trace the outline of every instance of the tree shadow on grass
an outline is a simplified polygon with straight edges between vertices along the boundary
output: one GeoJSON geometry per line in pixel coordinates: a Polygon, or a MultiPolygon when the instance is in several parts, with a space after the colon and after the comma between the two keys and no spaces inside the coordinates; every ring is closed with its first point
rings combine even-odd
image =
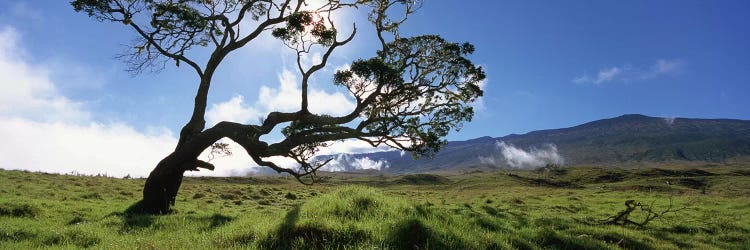
{"type": "Polygon", "coordinates": [[[214,229],[222,226],[234,220],[236,218],[216,213],[212,215],[211,216],[199,218],[199,219],[202,223],[203,224],[208,224],[208,226],[204,229],[209,230],[214,229]]]}
{"type": "Polygon", "coordinates": [[[431,228],[422,221],[418,219],[406,219],[394,228],[394,231],[389,234],[389,244],[391,249],[462,249],[471,248],[471,247],[453,234],[442,234],[431,228]]]}
{"type": "Polygon", "coordinates": [[[121,212],[113,212],[104,217],[116,216],[121,218],[123,222],[120,229],[120,233],[129,233],[129,232],[146,228],[149,228],[153,226],[156,215],[146,213],[142,212],[141,205],[142,201],[138,201],[121,212]]]}
{"type": "Polygon", "coordinates": [[[275,232],[269,235],[259,243],[260,249],[341,249],[359,245],[372,237],[366,232],[352,227],[341,229],[332,229],[320,224],[309,223],[298,225],[300,206],[296,206],[288,212],[283,221],[275,231],[275,232]]]}

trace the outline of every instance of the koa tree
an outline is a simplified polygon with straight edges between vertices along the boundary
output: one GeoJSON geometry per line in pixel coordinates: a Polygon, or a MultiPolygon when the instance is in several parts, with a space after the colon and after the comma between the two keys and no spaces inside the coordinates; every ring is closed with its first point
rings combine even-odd
{"type": "Polygon", "coordinates": [[[414,156],[434,154],[445,142],[444,137],[452,130],[460,129],[461,123],[472,120],[473,112],[471,103],[483,94],[478,85],[485,77],[485,72],[466,57],[475,51],[471,44],[449,42],[436,35],[401,36],[398,29],[422,4],[416,0],[257,0],[77,0],[70,2],[74,9],[98,20],[119,23],[134,31],[136,38],[128,51],[122,54],[130,70],[137,73],[146,69],[161,69],[167,65],[189,67],[195,71],[197,87],[191,118],[180,131],[178,142],[173,152],[160,161],[148,177],[143,190],[143,199],[136,205],[142,213],[168,213],[174,202],[185,171],[214,168],[213,164],[197,159],[201,152],[213,146],[222,138],[228,138],[242,146],[256,164],[293,176],[302,183],[309,184],[316,181],[316,172],[330,160],[314,157],[318,150],[333,141],[358,139],[375,146],[385,145],[398,149],[412,152],[414,156]],[[259,124],[242,124],[224,121],[207,128],[204,119],[209,91],[214,73],[227,56],[259,38],[266,31],[296,52],[301,88],[301,102],[296,112],[269,112],[259,124]],[[343,11],[362,12],[367,18],[368,29],[374,32],[373,40],[379,47],[372,57],[351,62],[349,69],[336,71],[330,82],[347,91],[357,106],[346,115],[338,116],[311,113],[308,108],[308,82],[313,74],[323,69],[334,51],[352,41],[358,29],[355,22],[347,33],[337,29],[334,14],[343,11]],[[308,67],[300,61],[313,50],[322,51],[322,60],[308,67]],[[261,136],[271,133],[276,128],[281,129],[284,139],[273,144],[261,140],[261,136]],[[284,167],[268,159],[281,156],[293,159],[299,164],[295,167],[284,167]],[[208,50],[209,56],[194,56],[208,50]]]}

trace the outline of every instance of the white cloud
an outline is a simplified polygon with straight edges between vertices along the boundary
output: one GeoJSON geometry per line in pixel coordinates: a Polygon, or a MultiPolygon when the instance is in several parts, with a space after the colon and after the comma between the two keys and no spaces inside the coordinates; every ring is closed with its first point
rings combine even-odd
{"type": "Polygon", "coordinates": [[[605,82],[611,81],[617,76],[622,73],[621,69],[617,67],[613,67],[608,69],[600,71],[597,75],[597,77],[594,81],[595,84],[599,84],[605,82]]]}
{"type": "Polygon", "coordinates": [[[676,118],[674,117],[666,117],[662,118],[665,123],[669,126],[672,126],[675,122],[676,118]]]}
{"type": "Polygon", "coordinates": [[[60,173],[68,173],[74,171],[78,173],[91,174],[105,173],[111,176],[123,176],[129,174],[133,176],[146,176],[161,159],[173,150],[176,140],[171,133],[153,134],[146,134],[139,132],[124,124],[104,124],[93,122],[83,125],[79,125],[62,122],[39,122],[21,118],[2,118],[0,122],[0,138],[4,139],[0,146],[0,167],[7,169],[22,169],[27,170],[60,173]]]}
{"type": "Polygon", "coordinates": [[[238,95],[225,102],[217,104],[213,104],[210,109],[206,113],[206,118],[209,126],[212,126],[222,121],[228,121],[242,123],[247,123],[259,118],[260,118],[260,113],[254,108],[245,105],[243,96],[238,95]]]}
{"type": "MultiPolygon", "coordinates": [[[[298,78],[292,71],[284,70],[278,76],[279,85],[275,88],[262,85],[256,102],[251,105],[246,103],[242,95],[233,96],[230,100],[212,105],[206,113],[207,121],[210,126],[222,121],[231,121],[243,123],[257,123],[269,113],[273,111],[279,111],[292,112],[300,109],[301,99],[301,89],[298,78]]],[[[203,175],[216,175],[220,176],[233,175],[244,175],[250,173],[270,173],[265,169],[257,166],[240,145],[225,139],[234,154],[229,157],[218,158],[211,162],[217,166],[217,171],[201,173],[203,175]]],[[[356,105],[340,92],[330,93],[310,87],[309,94],[309,107],[311,112],[319,114],[344,115],[352,111],[356,105]]],[[[383,148],[374,148],[365,142],[357,140],[340,141],[330,142],[328,147],[321,148],[318,155],[332,155],[342,153],[362,153],[387,150],[383,148]]],[[[275,163],[290,168],[296,168],[297,164],[292,159],[281,157],[270,158],[275,163]]],[[[361,160],[355,163],[364,166],[369,166],[367,161],[361,160]]],[[[207,161],[208,151],[204,151],[200,158],[207,161]]]]}
{"type": "MultiPolygon", "coordinates": [[[[388,162],[383,160],[373,160],[367,157],[355,157],[351,154],[367,153],[391,150],[390,148],[382,147],[375,148],[365,142],[352,139],[350,140],[329,142],[329,146],[320,148],[317,160],[327,160],[323,156],[331,157],[334,159],[320,170],[327,171],[349,171],[367,169],[381,170],[389,167],[388,162]]],[[[269,168],[258,166],[239,144],[225,138],[223,142],[228,143],[233,155],[226,157],[217,157],[209,162],[216,166],[216,171],[187,172],[185,176],[244,176],[250,174],[273,174],[277,173],[269,168]]],[[[300,165],[291,158],[281,157],[271,157],[263,160],[268,160],[280,166],[291,169],[297,169],[300,165]]],[[[205,150],[199,157],[200,160],[209,161],[209,150],[205,150]]]]}
{"type": "Polygon", "coordinates": [[[628,82],[629,81],[640,81],[653,79],[667,75],[673,75],[679,73],[683,70],[685,63],[684,61],[677,59],[659,59],[652,66],[645,69],[632,67],[627,65],[616,67],[611,67],[600,70],[595,77],[585,74],[572,80],[572,82],[579,84],[601,84],[609,82],[618,81],[628,82]]]}
{"type": "MultiPolygon", "coordinates": [[[[278,88],[273,88],[265,86],[261,87],[257,105],[262,106],[262,110],[266,113],[273,111],[295,111],[300,109],[301,103],[301,88],[297,76],[292,72],[286,69],[278,76],[279,84],[278,88]]],[[[343,94],[339,92],[330,93],[310,87],[308,97],[309,108],[312,113],[334,115],[344,115],[354,110],[356,104],[343,94]]]]}
{"type": "Polygon", "coordinates": [[[350,154],[339,154],[324,167],[323,166],[322,170],[335,172],[345,171],[362,170],[383,170],[389,167],[388,161],[382,160],[373,160],[368,157],[355,157],[350,154]]]}
{"type": "MultiPolygon", "coordinates": [[[[293,112],[300,109],[301,105],[301,88],[299,85],[299,80],[293,72],[288,70],[283,70],[278,77],[279,83],[278,87],[274,88],[266,86],[261,86],[257,101],[252,105],[246,104],[242,95],[237,95],[233,97],[228,101],[212,104],[206,113],[207,121],[211,126],[221,121],[231,121],[245,123],[251,123],[263,118],[269,113],[275,111],[293,112]]],[[[312,113],[334,115],[345,115],[353,111],[356,105],[352,100],[340,92],[335,92],[331,93],[310,87],[308,97],[309,108],[312,113]]]]}
{"type": "MultiPolygon", "coordinates": [[[[282,41],[272,36],[269,28],[269,31],[264,32],[254,39],[248,47],[250,49],[240,53],[248,53],[252,59],[256,57],[258,53],[282,51],[282,53],[289,52],[286,56],[291,55],[296,56],[296,51],[284,45],[282,41]]],[[[357,12],[356,8],[346,7],[330,13],[330,15],[324,14],[326,18],[330,17],[339,33],[339,38],[348,36],[352,32],[354,19],[357,12]]],[[[309,51],[310,53],[303,55],[303,65],[311,66],[313,62],[319,62],[322,58],[320,53],[328,49],[321,46],[313,46],[309,51]]],[[[327,0],[307,0],[301,8],[302,11],[314,11],[319,9],[330,2],[327,0]]],[[[258,22],[246,17],[241,22],[239,26],[243,28],[238,31],[241,37],[249,34],[252,30],[243,27],[253,27],[257,26],[258,22]]],[[[351,50],[351,46],[344,46],[336,50],[338,54],[351,50]]],[[[236,18],[236,13],[232,13],[230,19],[236,18]]],[[[283,22],[272,27],[279,27],[284,25],[283,22]]],[[[327,22],[323,25],[329,26],[327,22]]],[[[272,14],[279,14],[277,12],[272,14]]]]}
{"type": "MultiPolygon", "coordinates": [[[[484,101],[484,97],[483,96],[478,98],[473,102],[472,101],[471,105],[476,113],[480,113],[480,114],[484,113],[485,110],[486,112],[486,106],[484,101]]],[[[487,81],[489,80],[485,79],[477,83],[479,87],[479,88],[486,93],[487,81]]]]}
{"type": "Polygon", "coordinates": [[[297,86],[298,84],[297,77],[290,70],[285,70],[278,76],[279,84],[278,88],[273,88],[266,86],[261,87],[258,99],[258,103],[262,106],[264,111],[270,110],[283,111],[294,111],[300,109],[301,97],[301,89],[297,86]]]}
{"type": "Polygon", "coordinates": [[[495,166],[501,165],[501,162],[512,168],[532,169],[544,166],[548,164],[564,164],[564,159],[559,154],[557,148],[554,144],[549,144],[545,145],[541,148],[532,148],[528,150],[521,149],[503,141],[500,141],[495,144],[499,154],[495,154],[488,156],[478,156],[479,163],[495,166]]]}
{"type": "Polygon", "coordinates": [[[79,122],[89,119],[90,113],[82,109],[82,103],[73,101],[59,94],[50,78],[51,71],[47,68],[27,63],[28,59],[23,49],[18,46],[18,33],[10,27],[0,29],[0,83],[2,83],[2,91],[0,91],[0,116],[15,117],[23,117],[38,121],[60,121],[79,122]]]}
{"type": "Polygon", "coordinates": [[[599,84],[611,81],[623,72],[622,68],[616,67],[612,67],[610,68],[601,70],[597,73],[596,77],[591,77],[586,74],[573,80],[574,83],[588,83],[599,84]]]}
{"type": "Polygon", "coordinates": [[[306,70],[310,68],[314,65],[318,64],[322,62],[322,56],[320,52],[314,52],[310,53],[303,53],[300,58],[300,64],[302,68],[306,70]]]}
{"type": "Polygon", "coordinates": [[[355,139],[350,139],[346,140],[340,141],[335,141],[329,142],[328,147],[321,148],[318,155],[331,155],[345,153],[358,154],[385,151],[394,150],[391,148],[386,146],[374,147],[367,142],[355,139]]]}
{"type": "Polygon", "coordinates": [[[527,151],[516,147],[512,145],[501,141],[496,144],[507,164],[514,168],[532,168],[541,167],[547,164],[563,164],[563,158],[558,153],[556,146],[552,144],[548,144],[541,148],[532,148],[527,151]]]}
{"type": "MultiPolygon", "coordinates": [[[[210,149],[204,150],[198,158],[202,160],[207,161],[215,165],[216,169],[213,171],[186,172],[185,176],[245,176],[249,174],[268,174],[272,173],[271,169],[257,165],[247,153],[243,147],[236,143],[228,139],[223,139],[222,142],[228,143],[232,155],[224,157],[215,157],[213,160],[209,159],[210,149]]],[[[294,168],[298,165],[294,161],[288,158],[280,157],[273,157],[269,159],[279,165],[290,168],[294,168]]]]}
{"type": "Polygon", "coordinates": [[[0,139],[0,168],[63,173],[73,172],[88,174],[104,173],[114,176],[146,176],[160,159],[170,152],[176,143],[176,139],[168,129],[152,127],[148,133],[142,133],[123,123],[102,123],[94,121],[83,103],[74,101],[59,93],[53,75],[57,75],[54,67],[31,63],[21,43],[17,32],[13,28],[5,27],[0,30],[0,100],[0,139]]]}
{"type": "Polygon", "coordinates": [[[651,66],[650,70],[641,73],[639,78],[644,80],[651,79],[658,77],[662,75],[672,75],[676,74],[681,73],[686,63],[682,60],[677,59],[673,60],[669,60],[659,59],[655,64],[651,66]]]}
{"type": "Polygon", "coordinates": [[[483,156],[479,156],[478,158],[480,162],[480,163],[488,165],[497,166],[496,157],[492,156],[485,157],[483,156]]]}

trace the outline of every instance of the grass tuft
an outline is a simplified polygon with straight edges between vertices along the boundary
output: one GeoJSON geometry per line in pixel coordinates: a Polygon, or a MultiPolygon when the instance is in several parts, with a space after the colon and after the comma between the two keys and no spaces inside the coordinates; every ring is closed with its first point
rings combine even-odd
{"type": "MultiPolygon", "coordinates": [[[[335,174],[320,185],[303,186],[291,178],[266,177],[258,178],[186,178],[177,197],[174,213],[158,216],[138,214],[139,203],[132,203],[144,183],[144,179],[122,179],[44,174],[18,171],[0,171],[0,249],[71,248],[212,249],[488,249],[745,249],[750,239],[750,217],[746,216],[750,202],[750,179],[739,169],[724,167],[697,170],[689,168],[646,169],[614,169],[575,167],[560,171],[537,171],[475,172],[459,175],[430,175],[394,176],[362,174],[335,174]],[[657,212],[672,200],[676,208],[687,207],[679,212],[666,214],[643,227],[596,224],[618,213],[626,200],[636,200],[655,205],[657,212]],[[704,183],[712,189],[705,193],[704,183]]],[[[646,217],[644,212],[630,214],[631,220],[640,221],[646,217]]]]}
{"type": "Polygon", "coordinates": [[[0,204],[0,216],[17,217],[22,217],[33,218],[38,216],[42,212],[39,208],[33,205],[27,204],[3,203],[5,204],[0,204]]]}

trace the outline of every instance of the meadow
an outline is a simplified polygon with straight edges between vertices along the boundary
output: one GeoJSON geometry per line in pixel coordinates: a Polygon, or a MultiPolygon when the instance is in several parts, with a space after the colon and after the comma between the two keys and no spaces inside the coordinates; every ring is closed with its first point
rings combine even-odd
{"type": "Polygon", "coordinates": [[[534,171],[477,171],[458,173],[400,175],[324,173],[325,177],[321,183],[309,187],[286,177],[185,178],[173,213],[161,216],[131,214],[126,211],[139,197],[144,180],[88,176],[77,176],[0,170],[0,249],[56,248],[135,249],[211,249],[216,248],[249,249],[690,249],[750,249],[750,169],[740,166],[688,167],[671,166],[658,168],[609,169],[590,167],[550,168],[534,171]],[[642,204],[621,220],[613,219],[626,208],[627,200],[642,204]],[[624,223],[625,219],[640,224],[648,216],[652,219],[644,225],[624,223]]]}

